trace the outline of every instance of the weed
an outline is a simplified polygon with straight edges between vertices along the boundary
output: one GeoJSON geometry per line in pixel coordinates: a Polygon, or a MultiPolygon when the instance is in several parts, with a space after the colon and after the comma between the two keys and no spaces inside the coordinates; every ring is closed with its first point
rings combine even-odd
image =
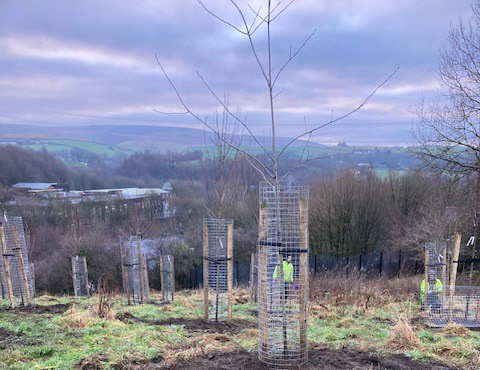
{"type": "Polygon", "coordinates": [[[421,344],[413,328],[410,323],[410,320],[404,317],[399,317],[393,320],[395,324],[391,331],[389,336],[387,339],[387,346],[390,348],[400,350],[416,348],[422,348],[421,344]]]}

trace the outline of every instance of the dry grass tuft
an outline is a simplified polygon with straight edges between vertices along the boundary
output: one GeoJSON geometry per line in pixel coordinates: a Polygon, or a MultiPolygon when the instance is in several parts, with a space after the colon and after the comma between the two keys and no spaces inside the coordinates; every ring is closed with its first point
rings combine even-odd
{"type": "Polygon", "coordinates": [[[70,328],[84,328],[88,326],[92,323],[93,318],[89,310],[78,310],[74,304],[70,309],[66,311],[64,315],[60,320],[63,326],[70,328]]]}
{"type": "Polygon", "coordinates": [[[442,329],[442,333],[449,335],[467,335],[471,332],[470,331],[469,329],[461,325],[454,323],[449,323],[447,326],[442,329]]]}
{"type": "Polygon", "coordinates": [[[411,349],[416,348],[421,349],[422,347],[420,342],[415,333],[414,328],[410,325],[410,320],[404,317],[400,317],[393,320],[395,324],[393,327],[387,340],[386,346],[389,348],[399,350],[411,349]]]}
{"type": "Polygon", "coordinates": [[[115,314],[112,310],[113,304],[113,295],[112,291],[108,288],[106,280],[104,276],[102,275],[99,280],[99,288],[97,298],[97,303],[96,312],[98,317],[110,320],[115,318],[115,314]]]}
{"type": "Polygon", "coordinates": [[[352,317],[348,317],[343,319],[342,319],[337,322],[336,322],[334,326],[337,328],[348,328],[352,327],[355,323],[355,322],[352,317]]]}
{"type": "Polygon", "coordinates": [[[174,364],[180,360],[187,361],[200,356],[203,357],[208,356],[209,353],[220,350],[225,351],[234,349],[234,345],[230,344],[226,345],[224,340],[219,340],[220,336],[224,339],[228,338],[228,342],[232,341],[226,335],[214,334],[209,335],[204,335],[199,341],[199,338],[191,338],[179,346],[170,346],[167,350],[164,360],[166,365],[176,366],[174,364]]]}
{"type": "MultiPolygon", "coordinates": [[[[394,279],[378,278],[371,278],[367,279],[364,275],[351,275],[347,278],[334,273],[312,278],[312,283],[310,287],[310,300],[325,308],[335,307],[337,311],[342,307],[347,307],[355,313],[360,314],[367,312],[371,307],[383,307],[389,304],[405,301],[413,301],[418,293],[420,283],[418,277],[411,277],[394,279]]],[[[345,313],[339,312],[340,316],[345,313]]]]}
{"type": "Polygon", "coordinates": [[[233,290],[233,294],[234,304],[243,304],[248,303],[249,297],[248,290],[245,288],[237,288],[233,290]]]}

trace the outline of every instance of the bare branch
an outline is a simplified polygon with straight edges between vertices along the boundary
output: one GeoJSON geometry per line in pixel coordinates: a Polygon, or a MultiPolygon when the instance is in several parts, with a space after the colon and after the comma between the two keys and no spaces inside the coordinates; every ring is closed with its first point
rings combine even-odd
{"type": "Polygon", "coordinates": [[[272,87],[275,86],[277,80],[280,75],[285,68],[298,54],[305,46],[311,38],[315,34],[317,30],[315,29],[304,41],[302,45],[292,54],[290,50],[290,55],[286,62],[284,63],[275,76],[272,83],[272,87]]]}
{"type": "Polygon", "coordinates": [[[227,113],[233,117],[236,120],[241,123],[243,127],[244,127],[254,140],[260,147],[269,157],[272,161],[274,161],[272,157],[265,148],[259,141],[248,126],[246,124],[243,120],[236,115],[231,112],[231,111],[218,96],[209,85],[200,73],[197,70],[197,74],[202,81],[206,87],[219,103],[227,113]]]}
{"type": "Polygon", "coordinates": [[[373,90],[367,98],[363,100],[359,106],[347,113],[335,119],[331,119],[331,120],[314,128],[303,133],[297,136],[288,143],[285,146],[280,152],[278,156],[279,158],[289,146],[299,139],[303,137],[319,130],[332,124],[340,121],[350,116],[364,107],[380,88],[384,86],[398,71],[401,67],[397,67],[393,73],[388,76],[384,81],[373,90]]]}
{"type": "Polygon", "coordinates": [[[355,150],[355,148],[353,148],[352,152],[348,153],[340,153],[327,155],[315,157],[313,158],[309,158],[301,162],[300,162],[289,170],[284,174],[280,181],[283,181],[291,172],[311,161],[323,159],[340,156],[350,155],[354,154],[355,150]]]}
{"type": "Polygon", "coordinates": [[[206,7],[201,0],[197,0],[198,2],[204,9],[206,11],[215,18],[221,22],[229,26],[234,29],[238,32],[242,34],[247,35],[247,32],[240,29],[231,23],[220,17],[206,7]]]}
{"type": "MultiPolygon", "coordinates": [[[[189,108],[178,91],[178,90],[163,67],[158,58],[157,54],[155,54],[156,60],[164,75],[167,80],[177,96],[181,104],[188,113],[195,119],[199,122],[203,124],[213,132],[216,133],[215,129],[204,119],[200,118],[197,114],[193,113],[189,108]]],[[[268,173],[270,174],[270,170],[260,161],[254,156],[240,148],[230,143],[224,138],[221,136],[218,137],[226,144],[229,145],[234,149],[239,152],[240,152],[249,157],[268,173]]]]}

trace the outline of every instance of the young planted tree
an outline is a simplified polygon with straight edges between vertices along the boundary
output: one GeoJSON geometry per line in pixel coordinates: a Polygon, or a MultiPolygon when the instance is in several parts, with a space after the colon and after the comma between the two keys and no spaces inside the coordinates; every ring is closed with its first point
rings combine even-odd
{"type": "MultiPolygon", "coordinates": [[[[267,0],[265,5],[254,8],[248,4],[243,10],[235,0],[229,1],[238,16],[238,22],[222,18],[202,1],[197,0],[201,7],[214,18],[245,37],[268,94],[269,119],[271,138],[269,146],[264,145],[255,135],[245,119],[231,110],[213,89],[201,73],[197,72],[198,77],[218,105],[250,136],[252,144],[261,149],[261,155],[256,155],[219,134],[218,139],[243,155],[263,180],[261,187],[259,223],[260,227],[259,246],[260,264],[259,279],[260,303],[259,358],[266,363],[284,367],[295,366],[307,361],[307,343],[306,339],[307,325],[308,276],[306,263],[308,250],[308,189],[284,181],[294,170],[312,160],[325,157],[315,157],[310,155],[309,144],[314,133],[351,115],[362,108],[370,100],[377,90],[389,80],[396,71],[377,87],[367,98],[362,100],[358,106],[349,112],[324,122],[316,123],[307,127],[306,120],[299,121],[299,127],[305,127],[302,132],[281,148],[277,143],[277,120],[276,99],[283,90],[279,85],[283,73],[290,64],[315,34],[315,30],[295,49],[290,48],[289,54],[279,64],[275,63],[272,51],[272,24],[293,4],[294,0],[284,5],[267,0]],[[294,166],[280,174],[279,165],[282,157],[291,146],[299,140],[304,142],[302,153],[294,166]],[[292,268],[290,255],[294,255],[295,273],[291,275],[292,268]],[[260,52],[258,36],[266,48],[260,52]]],[[[158,64],[177,97],[183,109],[182,114],[187,114],[215,133],[219,132],[209,120],[192,111],[189,104],[180,92],[157,57],[158,64]]]]}

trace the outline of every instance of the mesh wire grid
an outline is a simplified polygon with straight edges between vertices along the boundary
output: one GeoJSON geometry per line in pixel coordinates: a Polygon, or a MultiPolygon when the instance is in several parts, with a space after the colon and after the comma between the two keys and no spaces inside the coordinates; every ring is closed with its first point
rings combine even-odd
{"type": "Polygon", "coordinates": [[[173,301],[174,297],[175,284],[174,273],[174,257],[171,255],[161,255],[160,258],[161,287],[162,291],[162,296],[163,300],[168,301],[173,301]]]}
{"type": "Polygon", "coordinates": [[[258,328],[259,338],[258,356],[261,361],[276,369],[285,369],[298,366],[307,362],[308,355],[307,329],[308,325],[308,272],[307,268],[308,254],[308,187],[302,184],[290,182],[281,182],[277,189],[265,182],[261,182],[259,198],[260,204],[258,257],[258,294],[259,324],[258,328]]]}
{"type": "Polygon", "coordinates": [[[87,268],[86,257],[76,256],[71,257],[72,267],[72,275],[73,279],[74,293],[76,297],[89,296],[88,283],[88,272],[87,268]]]}
{"type": "Polygon", "coordinates": [[[34,276],[31,272],[30,265],[28,258],[23,222],[22,217],[9,217],[8,220],[2,220],[0,223],[2,227],[3,237],[5,245],[1,241],[0,254],[0,279],[2,286],[2,295],[6,300],[8,297],[7,264],[10,271],[10,279],[12,288],[13,298],[16,303],[20,302],[26,305],[29,303],[34,304],[35,287],[34,276]],[[24,283],[26,280],[27,284],[24,283]]]}
{"type": "Polygon", "coordinates": [[[231,319],[232,313],[232,299],[231,294],[233,275],[233,263],[232,259],[233,251],[233,220],[227,219],[205,218],[203,222],[204,232],[204,290],[205,318],[210,320],[221,321],[231,319]]]}
{"type": "Polygon", "coordinates": [[[425,301],[426,306],[425,311],[426,322],[429,326],[436,327],[444,327],[450,323],[454,323],[471,328],[480,327],[480,287],[468,286],[443,286],[442,292],[431,292],[427,293],[425,301]]]}
{"type": "Polygon", "coordinates": [[[480,287],[476,286],[455,286],[445,285],[446,281],[446,251],[447,245],[445,241],[440,243],[426,243],[424,252],[428,254],[428,261],[427,265],[425,291],[421,297],[425,320],[428,325],[434,327],[443,327],[451,323],[459,324],[465,327],[480,327],[480,287]],[[437,281],[441,281],[440,285],[437,281]]]}
{"type": "Polygon", "coordinates": [[[149,302],[150,296],[146,261],[141,250],[140,238],[133,236],[120,238],[120,244],[122,264],[122,270],[124,293],[126,300],[128,304],[139,304],[149,302]]]}
{"type": "Polygon", "coordinates": [[[251,256],[250,266],[249,283],[249,302],[252,303],[257,303],[258,295],[258,254],[256,253],[252,253],[251,256]]]}

